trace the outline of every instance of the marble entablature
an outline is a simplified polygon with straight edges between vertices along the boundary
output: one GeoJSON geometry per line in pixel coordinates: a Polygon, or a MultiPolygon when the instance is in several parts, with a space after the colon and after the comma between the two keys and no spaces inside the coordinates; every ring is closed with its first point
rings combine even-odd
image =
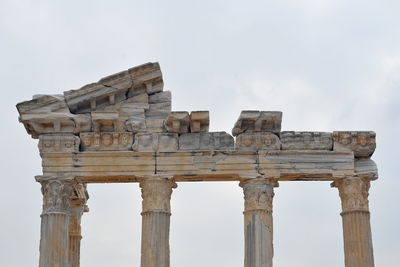
{"type": "MultiPolygon", "coordinates": [[[[247,169],[251,169],[251,178],[268,173],[278,173],[286,179],[296,179],[295,173],[289,178],[290,168],[285,162],[293,159],[293,172],[306,171],[297,177],[314,176],[314,169],[329,170],[331,177],[340,177],[350,172],[377,178],[376,165],[370,158],[375,149],[375,132],[337,131],[332,133],[324,132],[311,132],[281,131],[282,111],[260,111],[250,110],[242,111],[232,130],[232,135],[225,132],[209,132],[210,116],[208,111],[171,111],[171,91],[165,91],[159,63],[148,63],[106,77],[76,90],[65,91],[63,95],[37,95],[31,100],[17,104],[21,121],[32,138],[39,138],[39,148],[44,160],[44,173],[56,174],[64,167],[68,169],[66,165],[55,165],[51,159],[57,153],[77,153],[75,157],[81,153],[92,152],[104,153],[115,152],[158,153],[175,153],[182,163],[186,161],[181,157],[188,157],[191,167],[183,164],[175,174],[193,175],[198,166],[196,157],[184,154],[188,152],[213,151],[227,154],[238,174],[247,169]],[[313,152],[322,154],[312,162],[295,163],[299,157],[303,158],[307,155],[311,157],[313,152]],[[336,157],[341,153],[352,153],[353,157],[351,161],[338,163],[336,157]],[[237,155],[242,155],[242,160],[238,159],[237,155]]],[[[171,154],[161,154],[156,161],[162,162],[162,157],[175,157],[171,154]]],[[[80,173],[87,176],[91,171],[86,172],[84,167],[80,173]]],[[[99,174],[93,165],[93,173],[99,174]]],[[[221,162],[216,161],[213,165],[218,166],[221,162]]],[[[220,174],[217,167],[214,175],[220,174]]],[[[163,168],[162,164],[154,169],[159,168],[163,168]]]]}

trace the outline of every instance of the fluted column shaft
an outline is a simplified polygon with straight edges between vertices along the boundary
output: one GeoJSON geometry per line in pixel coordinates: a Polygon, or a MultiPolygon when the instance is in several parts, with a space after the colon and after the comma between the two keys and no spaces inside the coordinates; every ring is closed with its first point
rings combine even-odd
{"type": "Polygon", "coordinates": [[[370,215],[368,201],[368,192],[370,185],[370,180],[358,177],[350,177],[345,179],[334,181],[333,186],[338,188],[342,204],[342,214],[341,212],[343,227],[344,248],[345,256],[345,267],[374,267],[373,251],[370,220],[370,215]]]}
{"type": "Polygon", "coordinates": [[[41,217],[41,231],[40,248],[39,267],[69,267],[68,261],[69,225],[69,218],[68,211],[70,200],[70,196],[73,191],[73,184],[71,180],[47,179],[37,180],[42,184],[43,204],[43,211],[41,217]]]}
{"type": "Polygon", "coordinates": [[[170,205],[170,201],[173,188],[176,188],[176,184],[171,179],[167,178],[152,177],[144,179],[139,183],[142,191],[142,232],[141,255],[141,267],[170,267],[170,258],[169,235],[171,210],[170,205]]]}
{"type": "Polygon", "coordinates": [[[243,187],[245,204],[244,217],[245,249],[244,267],[273,267],[272,257],[273,259],[273,229],[272,204],[274,193],[274,187],[277,183],[270,179],[251,179],[240,182],[240,186],[243,187]]]}
{"type": "Polygon", "coordinates": [[[80,205],[70,207],[69,212],[69,239],[68,260],[71,267],[80,267],[80,246],[82,237],[81,232],[81,218],[83,213],[85,209],[84,202],[80,205]]]}

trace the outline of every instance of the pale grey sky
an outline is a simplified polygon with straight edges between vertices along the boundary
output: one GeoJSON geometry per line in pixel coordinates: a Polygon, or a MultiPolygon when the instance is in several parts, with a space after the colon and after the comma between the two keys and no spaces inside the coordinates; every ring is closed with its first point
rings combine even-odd
{"type": "MultiPolygon", "coordinates": [[[[377,149],[373,157],[379,167],[380,179],[373,183],[370,192],[370,205],[376,267],[396,267],[400,261],[400,203],[398,169],[398,135],[400,131],[400,2],[395,0],[364,1],[354,0],[207,1],[120,1],[0,0],[0,65],[2,130],[0,162],[2,167],[0,266],[9,267],[37,266],[41,207],[40,188],[33,176],[42,173],[36,140],[32,140],[18,122],[15,104],[40,93],[53,94],[76,88],[110,74],[150,61],[160,61],[166,89],[172,92],[174,110],[210,110],[211,130],[230,130],[242,109],[283,110],[282,130],[374,130],[377,134],[377,149]]],[[[237,183],[181,183],[173,193],[171,227],[171,267],[243,267],[243,202],[241,189],[237,183]]],[[[328,183],[308,182],[282,182],[275,192],[274,215],[275,267],[331,267],[344,266],[339,195],[328,183]]],[[[83,217],[82,267],[140,266],[140,192],[137,184],[89,185],[91,211],[83,217]]]]}

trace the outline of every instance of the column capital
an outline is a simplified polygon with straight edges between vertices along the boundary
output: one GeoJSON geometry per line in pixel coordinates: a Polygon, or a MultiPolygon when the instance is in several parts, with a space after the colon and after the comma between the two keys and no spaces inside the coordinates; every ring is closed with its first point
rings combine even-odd
{"type": "Polygon", "coordinates": [[[370,179],[356,176],[348,177],[342,179],[338,179],[331,183],[331,187],[334,187],[338,188],[342,204],[342,212],[344,213],[354,211],[364,211],[369,212],[369,202],[368,200],[370,184],[370,179]]]}
{"type": "Polygon", "coordinates": [[[273,208],[272,201],[273,203],[274,192],[273,188],[279,184],[276,181],[276,180],[268,178],[259,178],[255,179],[250,179],[242,180],[239,185],[243,188],[245,203],[245,209],[244,213],[258,211],[264,211],[272,213],[273,208]]]}
{"type": "Polygon", "coordinates": [[[239,185],[240,187],[244,188],[244,186],[249,185],[267,185],[265,184],[271,185],[274,187],[279,187],[279,183],[278,183],[277,179],[268,177],[256,177],[258,178],[253,178],[241,179],[239,185]]]}
{"type": "Polygon", "coordinates": [[[160,212],[169,213],[171,212],[170,203],[172,189],[177,187],[177,184],[173,180],[171,176],[164,176],[154,175],[140,178],[140,183],[142,198],[142,215],[143,215],[149,212],[160,212]]]}
{"type": "Polygon", "coordinates": [[[43,195],[43,214],[56,213],[67,213],[70,206],[71,198],[72,193],[73,195],[75,181],[71,179],[42,179],[40,180],[36,179],[41,183],[42,187],[41,186],[41,191],[43,195]]]}

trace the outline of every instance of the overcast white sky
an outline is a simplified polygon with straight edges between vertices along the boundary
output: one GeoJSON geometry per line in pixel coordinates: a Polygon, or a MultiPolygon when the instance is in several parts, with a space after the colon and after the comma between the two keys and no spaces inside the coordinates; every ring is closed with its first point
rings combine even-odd
{"type": "MultiPolygon", "coordinates": [[[[377,149],[373,157],[380,171],[380,179],[373,183],[370,192],[370,206],[376,267],[396,267],[400,261],[400,208],[398,156],[400,125],[400,1],[330,0],[230,1],[213,0],[193,1],[120,1],[0,0],[0,111],[2,115],[1,132],[1,174],[0,266],[9,267],[37,266],[38,260],[41,202],[40,186],[33,180],[41,171],[37,140],[31,140],[19,122],[15,103],[30,99],[37,93],[56,94],[95,81],[104,76],[150,61],[160,61],[166,89],[172,91],[174,110],[210,110],[211,130],[230,131],[242,109],[283,110],[282,130],[332,131],[337,130],[373,130],[377,132],[377,149]]],[[[242,192],[237,183],[180,183],[172,198],[171,239],[171,267],[243,267],[243,205],[242,192]]],[[[274,217],[275,267],[344,267],[339,195],[324,182],[282,182],[275,192],[274,217]]],[[[90,213],[84,214],[81,267],[140,266],[141,197],[137,183],[113,185],[88,185],[90,213]]]]}

